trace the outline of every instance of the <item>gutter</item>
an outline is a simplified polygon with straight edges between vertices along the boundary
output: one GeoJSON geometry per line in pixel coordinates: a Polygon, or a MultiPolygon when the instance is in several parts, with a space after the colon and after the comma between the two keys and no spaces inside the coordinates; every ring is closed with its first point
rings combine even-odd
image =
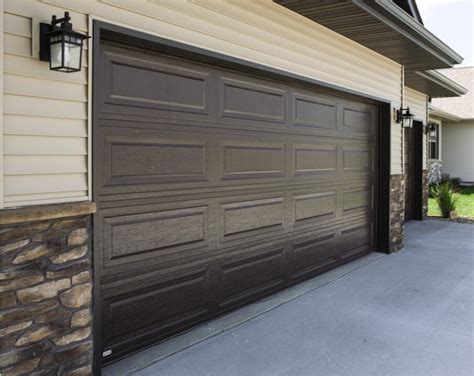
{"type": "Polygon", "coordinates": [[[426,71],[417,71],[414,73],[445,88],[448,90],[453,92],[456,96],[460,96],[468,93],[468,89],[465,88],[457,83],[453,80],[434,70],[430,70],[426,71]]]}

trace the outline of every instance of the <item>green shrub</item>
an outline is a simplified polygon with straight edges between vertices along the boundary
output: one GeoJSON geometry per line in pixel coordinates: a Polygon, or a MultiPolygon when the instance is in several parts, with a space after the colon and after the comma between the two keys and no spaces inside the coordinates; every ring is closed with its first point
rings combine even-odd
{"type": "Polygon", "coordinates": [[[458,178],[453,178],[449,181],[452,183],[454,189],[458,192],[461,190],[461,182],[460,178],[456,177],[458,178]]]}
{"type": "Polygon", "coordinates": [[[447,182],[451,183],[452,187],[457,191],[459,191],[461,188],[461,181],[459,177],[450,178],[449,175],[447,178],[446,176],[442,178],[440,184],[447,182]]]}
{"type": "Polygon", "coordinates": [[[429,186],[429,198],[435,198],[437,196],[437,192],[439,185],[438,183],[430,183],[429,186]]]}
{"type": "Polygon", "coordinates": [[[456,189],[454,185],[450,182],[444,182],[440,184],[436,190],[435,197],[443,217],[444,218],[448,218],[451,212],[454,212],[456,209],[456,202],[457,200],[455,196],[456,189]]]}

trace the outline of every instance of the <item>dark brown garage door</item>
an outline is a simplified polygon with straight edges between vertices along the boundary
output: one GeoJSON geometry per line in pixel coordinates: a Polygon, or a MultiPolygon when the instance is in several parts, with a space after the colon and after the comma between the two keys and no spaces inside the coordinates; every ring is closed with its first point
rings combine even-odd
{"type": "Polygon", "coordinates": [[[99,209],[94,219],[96,290],[97,311],[100,317],[100,352],[106,352],[105,362],[184,330],[197,323],[373,250],[374,226],[376,109],[374,105],[319,93],[316,88],[290,86],[285,83],[103,41],[94,69],[94,197],[99,209]]]}

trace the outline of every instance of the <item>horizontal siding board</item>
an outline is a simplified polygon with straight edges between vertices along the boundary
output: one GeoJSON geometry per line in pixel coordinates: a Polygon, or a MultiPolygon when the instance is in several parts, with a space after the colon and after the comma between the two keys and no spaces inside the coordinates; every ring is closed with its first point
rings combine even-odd
{"type": "Polygon", "coordinates": [[[39,116],[74,119],[87,119],[87,104],[79,102],[41,98],[35,97],[29,97],[18,95],[5,94],[4,99],[4,113],[9,114],[39,116]]]}
{"type": "Polygon", "coordinates": [[[5,195],[9,195],[47,193],[83,190],[83,191],[87,190],[87,179],[85,174],[80,173],[76,174],[60,174],[38,175],[5,175],[5,195]]]}
{"type": "Polygon", "coordinates": [[[31,38],[5,33],[4,36],[4,52],[7,53],[24,56],[31,56],[32,54],[31,38]]]}
{"type": "Polygon", "coordinates": [[[36,155],[32,156],[18,155],[6,155],[4,161],[5,171],[5,175],[45,174],[72,173],[87,173],[87,156],[63,156],[53,156],[49,155],[45,156],[40,156],[36,155]]]}
{"type": "Polygon", "coordinates": [[[49,136],[83,137],[87,137],[87,120],[57,118],[41,117],[22,115],[4,115],[4,133],[11,135],[49,136]]]}
{"type": "MultiPolygon", "coordinates": [[[[427,104],[427,98],[426,94],[417,91],[407,87],[404,87],[404,107],[410,107],[410,112],[414,114],[414,119],[426,123],[426,118],[427,112],[426,108],[427,104]]],[[[426,137],[423,131],[423,168],[427,169],[427,158],[426,137]]]]}
{"type": "MultiPolygon", "coordinates": [[[[165,2],[159,5],[177,9],[192,19],[200,18],[204,24],[210,25],[216,24],[228,34],[233,31],[239,39],[243,34],[255,43],[264,42],[275,48],[276,55],[297,53],[304,57],[309,57],[319,59],[326,59],[326,63],[345,69],[352,69],[355,75],[368,73],[364,69],[371,64],[370,72],[377,74],[383,82],[397,77],[397,75],[390,76],[386,71],[386,65],[382,64],[383,57],[379,55],[373,55],[371,51],[354,47],[354,51],[350,51],[349,43],[355,43],[342,37],[335,41],[335,37],[331,32],[320,27],[317,40],[313,39],[306,34],[305,25],[293,25],[289,27],[282,22],[277,12],[272,12],[271,17],[262,17],[258,3],[249,3],[245,6],[235,3],[199,1],[189,4],[181,2],[165,2]],[[249,27],[245,28],[239,27],[242,18],[249,27]],[[370,55],[371,59],[378,59],[374,63],[366,58],[370,55]],[[348,48],[340,48],[342,43],[348,48]]],[[[107,0],[111,3],[126,3],[122,0],[107,0]]],[[[398,66],[391,61],[385,60],[386,64],[398,66]]],[[[310,21],[312,29],[310,33],[314,33],[314,23],[310,21]]],[[[246,46],[245,40],[235,42],[246,46]]],[[[162,7],[158,13],[162,14],[162,7]]],[[[171,18],[175,14],[170,14],[171,18]]]]}
{"type": "Polygon", "coordinates": [[[4,79],[4,87],[5,93],[19,95],[42,98],[66,100],[83,102],[87,102],[87,86],[83,84],[53,81],[42,78],[37,78],[22,76],[11,74],[5,74],[4,79]]]}
{"type": "Polygon", "coordinates": [[[31,38],[32,32],[31,28],[32,26],[32,21],[31,17],[26,17],[13,14],[6,12],[4,14],[4,31],[7,33],[28,38],[31,38]]]}
{"type": "Polygon", "coordinates": [[[4,146],[3,131],[4,127],[3,110],[3,89],[4,73],[3,75],[4,67],[4,20],[4,1],[0,0],[0,40],[0,210],[4,208],[4,183],[3,170],[4,162],[3,164],[4,156],[4,146]]]}
{"type": "Polygon", "coordinates": [[[427,169],[428,167],[428,154],[427,138],[426,134],[423,133],[423,157],[422,161],[423,165],[423,169],[427,169]]]}
{"type": "Polygon", "coordinates": [[[405,96],[404,99],[404,107],[410,107],[410,111],[415,115],[415,119],[421,121],[426,122],[426,106],[427,98],[426,94],[419,92],[405,86],[404,91],[405,96]]]}
{"type": "Polygon", "coordinates": [[[83,13],[79,13],[73,10],[71,2],[65,8],[61,9],[55,6],[52,6],[42,1],[41,2],[29,0],[5,0],[4,11],[12,14],[29,18],[35,16],[41,22],[51,23],[51,15],[55,14],[60,17],[62,16],[64,11],[69,11],[75,30],[86,32],[88,29],[88,22],[87,15],[83,13]]]}
{"type": "Polygon", "coordinates": [[[403,172],[402,169],[402,129],[400,125],[396,123],[392,119],[391,140],[391,174],[400,174],[403,172]]]}
{"type": "Polygon", "coordinates": [[[5,135],[4,139],[5,143],[5,155],[87,155],[87,140],[84,138],[62,137],[46,137],[31,136],[5,135]]]}
{"type": "Polygon", "coordinates": [[[56,200],[59,198],[70,198],[68,199],[76,198],[76,201],[79,201],[79,198],[86,197],[87,191],[83,190],[73,191],[57,192],[51,193],[49,192],[45,193],[25,194],[13,195],[9,196],[7,201],[11,203],[22,201],[46,200],[49,201],[56,200]]]}
{"type": "Polygon", "coordinates": [[[451,176],[449,177],[458,177],[467,182],[474,182],[474,122],[470,123],[462,123],[458,124],[454,123],[443,123],[442,132],[443,141],[442,146],[442,172],[451,176]]]}
{"type": "Polygon", "coordinates": [[[5,208],[12,208],[20,206],[28,206],[52,204],[69,202],[90,201],[86,191],[74,191],[72,192],[57,192],[42,194],[38,193],[30,195],[10,195],[5,198],[5,208]]]}
{"type": "Polygon", "coordinates": [[[30,57],[6,54],[4,56],[4,68],[5,72],[23,76],[43,78],[49,80],[68,82],[73,82],[87,84],[87,69],[83,69],[79,72],[64,74],[57,74],[59,72],[51,71],[48,64],[37,59],[30,57]]]}

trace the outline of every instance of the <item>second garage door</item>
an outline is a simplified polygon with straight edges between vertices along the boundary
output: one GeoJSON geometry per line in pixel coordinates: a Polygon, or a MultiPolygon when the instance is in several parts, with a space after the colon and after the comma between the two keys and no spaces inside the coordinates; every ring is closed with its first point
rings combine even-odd
{"type": "Polygon", "coordinates": [[[195,324],[371,251],[375,235],[375,196],[376,108],[374,104],[320,93],[317,87],[297,86],[258,76],[110,42],[102,42],[94,66],[94,199],[99,206],[94,221],[94,241],[97,305],[100,322],[101,351],[107,361],[184,330],[195,324]]]}

